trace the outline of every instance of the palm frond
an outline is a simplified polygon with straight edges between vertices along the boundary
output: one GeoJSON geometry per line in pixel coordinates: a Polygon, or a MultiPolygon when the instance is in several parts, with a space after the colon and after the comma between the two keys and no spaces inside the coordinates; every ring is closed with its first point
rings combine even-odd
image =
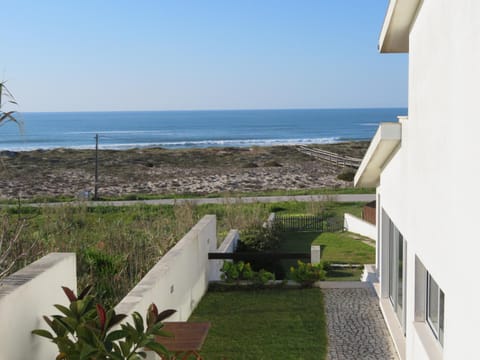
{"type": "Polygon", "coordinates": [[[4,124],[9,121],[12,121],[20,125],[21,121],[16,118],[12,115],[13,113],[14,115],[15,111],[10,111],[8,112],[0,113],[0,126],[4,124]]]}

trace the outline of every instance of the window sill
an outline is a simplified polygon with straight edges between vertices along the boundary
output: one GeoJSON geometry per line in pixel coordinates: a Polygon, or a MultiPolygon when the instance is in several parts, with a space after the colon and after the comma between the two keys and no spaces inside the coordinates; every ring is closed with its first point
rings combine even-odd
{"type": "Polygon", "coordinates": [[[424,322],[414,322],[414,328],[416,333],[422,344],[425,351],[429,357],[429,358],[439,360],[443,360],[443,350],[437,339],[434,336],[429,326],[424,322]]]}
{"type": "Polygon", "coordinates": [[[405,337],[403,334],[403,330],[398,320],[390,302],[389,298],[380,298],[380,307],[382,311],[384,317],[395,347],[400,359],[402,360],[406,359],[406,344],[405,337]]]}

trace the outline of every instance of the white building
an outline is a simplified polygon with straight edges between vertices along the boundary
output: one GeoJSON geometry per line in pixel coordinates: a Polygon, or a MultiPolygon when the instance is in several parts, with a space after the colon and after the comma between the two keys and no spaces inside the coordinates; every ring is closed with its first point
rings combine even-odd
{"type": "Polygon", "coordinates": [[[478,228],[480,222],[480,0],[391,0],[380,37],[379,50],[383,53],[409,53],[409,101],[408,118],[401,118],[398,123],[381,124],[355,178],[356,186],[377,186],[377,222],[378,226],[377,267],[380,279],[380,301],[382,310],[401,358],[406,359],[480,359],[480,236],[478,228]]]}

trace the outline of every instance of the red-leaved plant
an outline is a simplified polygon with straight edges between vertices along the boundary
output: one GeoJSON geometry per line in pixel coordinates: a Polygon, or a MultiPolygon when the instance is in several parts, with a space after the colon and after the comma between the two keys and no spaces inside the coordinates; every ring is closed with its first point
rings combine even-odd
{"type": "Polygon", "coordinates": [[[53,305],[63,314],[43,317],[53,332],[42,329],[32,330],[33,334],[47,338],[57,345],[59,352],[55,360],[135,360],[147,358],[146,350],[150,350],[165,358],[171,358],[168,350],[160,343],[155,340],[156,336],[171,336],[170,334],[162,330],[164,320],[173,314],[176,310],[165,310],[159,314],[156,305],[152,303],[148,309],[146,316],[146,327],[142,317],[137,311],[132,314],[133,324],[128,323],[120,324],[128,315],[116,314],[114,309],[106,310],[101,304],[94,304],[94,298],[89,293],[92,286],[88,286],[77,297],[71,289],[62,286],[62,288],[70,302],[69,308],[62,305],[53,305]],[[112,330],[118,323],[121,329],[112,330]]]}

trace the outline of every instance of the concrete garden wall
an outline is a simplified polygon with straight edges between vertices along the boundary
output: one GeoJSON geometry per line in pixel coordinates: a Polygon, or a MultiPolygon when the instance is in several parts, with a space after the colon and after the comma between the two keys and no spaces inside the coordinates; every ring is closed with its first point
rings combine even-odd
{"type": "MultiPolygon", "coordinates": [[[[54,304],[68,305],[68,301],[60,286],[66,286],[76,291],[76,258],[74,253],[51,253],[0,282],[0,360],[6,359],[13,360],[54,359],[57,354],[57,347],[44,339],[31,335],[31,330],[38,328],[47,328],[42,316],[56,313],[54,304]]],[[[116,307],[116,312],[130,314],[137,310],[144,316],[148,307],[153,301],[161,311],[167,309],[174,309],[178,312],[167,320],[172,321],[186,321],[207,290],[209,278],[213,276],[219,277],[220,264],[208,260],[208,253],[216,250],[216,217],[208,214],[198,222],[146,275],[116,307]]],[[[232,229],[218,251],[232,252],[235,248],[239,237],[238,232],[232,229]]]]}
{"type": "MultiPolygon", "coordinates": [[[[238,230],[231,230],[227,235],[222,243],[216,252],[225,253],[231,253],[236,251],[237,245],[240,237],[238,230]]],[[[222,268],[224,260],[210,260],[210,272],[209,281],[217,281],[221,280],[221,274],[220,269],[222,268]]]]}
{"type": "Polygon", "coordinates": [[[377,228],[376,226],[357,217],[351,214],[345,213],[344,216],[344,228],[348,231],[362,235],[370,238],[376,241],[377,239],[377,228]]]}
{"type": "Polygon", "coordinates": [[[30,334],[32,330],[38,328],[48,328],[41,316],[57,313],[53,305],[58,304],[68,305],[68,300],[60,286],[66,286],[76,291],[76,258],[74,253],[51,253],[17,272],[0,281],[0,359],[11,360],[54,359],[57,354],[57,347],[45,339],[30,334]]]}
{"type": "Polygon", "coordinates": [[[130,314],[137,311],[144,316],[149,305],[154,302],[160,311],[167,309],[174,309],[178,312],[167,321],[186,321],[207,290],[210,272],[210,264],[208,258],[208,252],[216,251],[216,217],[212,215],[206,215],[163,257],[114,309],[120,313],[130,314]]]}

